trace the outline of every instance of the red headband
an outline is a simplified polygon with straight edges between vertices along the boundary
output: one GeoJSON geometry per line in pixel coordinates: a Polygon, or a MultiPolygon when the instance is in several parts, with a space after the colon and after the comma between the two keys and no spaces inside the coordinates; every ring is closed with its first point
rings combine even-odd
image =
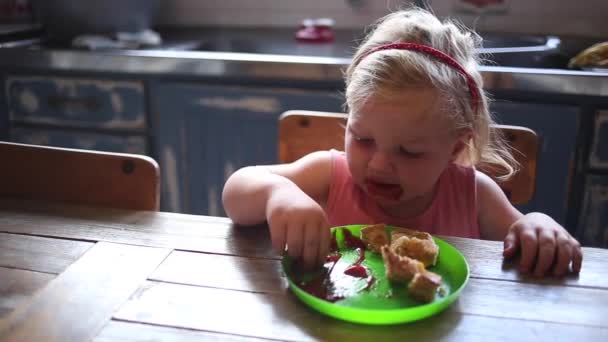
{"type": "Polygon", "coordinates": [[[396,43],[392,43],[386,44],[376,47],[365,53],[356,61],[356,65],[369,55],[378,51],[397,49],[398,50],[410,50],[419,51],[436,58],[443,63],[453,68],[466,78],[473,110],[476,110],[479,102],[480,96],[476,82],[456,60],[447,54],[430,46],[414,43],[402,43],[398,42],[396,43]]]}

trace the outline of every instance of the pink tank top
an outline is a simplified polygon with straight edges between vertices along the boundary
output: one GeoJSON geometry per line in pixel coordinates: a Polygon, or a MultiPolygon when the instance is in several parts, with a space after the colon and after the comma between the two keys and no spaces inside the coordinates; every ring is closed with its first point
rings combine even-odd
{"type": "Polygon", "coordinates": [[[332,150],[333,167],[328,198],[325,210],[332,227],[353,224],[366,224],[383,223],[425,231],[431,234],[472,238],[480,238],[480,233],[477,218],[475,168],[467,167],[452,164],[440,175],[438,191],[430,207],[423,213],[417,217],[408,219],[395,218],[387,215],[355,184],[350,173],[344,152],[332,150]]]}

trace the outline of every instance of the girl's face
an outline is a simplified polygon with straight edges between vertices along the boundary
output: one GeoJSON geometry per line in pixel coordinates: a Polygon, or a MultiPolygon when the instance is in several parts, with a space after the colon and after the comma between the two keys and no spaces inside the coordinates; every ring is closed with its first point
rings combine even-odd
{"type": "Polygon", "coordinates": [[[403,91],[398,98],[389,99],[371,96],[362,107],[351,112],[347,124],[345,145],[347,158],[350,170],[355,182],[389,214],[394,216],[409,217],[420,214],[432,201],[436,184],[443,170],[458,154],[465,146],[465,135],[457,136],[444,121],[439,119],[441,106],[439,94],[433,88],[422,88],[403,91]]]}

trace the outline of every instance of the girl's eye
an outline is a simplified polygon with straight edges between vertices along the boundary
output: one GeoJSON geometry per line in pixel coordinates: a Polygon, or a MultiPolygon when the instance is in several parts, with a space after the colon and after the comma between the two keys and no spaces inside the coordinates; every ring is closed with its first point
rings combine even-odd
{"type": "Polygon", "coordinates": [[[372,145],[374,142],[374,140],[370,138],[358,137],[360,136],[353,135],[354,140],[359,143],[365,145],[372,145]]]}
{"type": "Polygon", "coordinates": [[[402,147],[400,147],[399,150],[399,154],[402,156],[409,158],[418,158],[422,156],[423,154],[423,152],[415,152],[407,150],[402,147]]]}

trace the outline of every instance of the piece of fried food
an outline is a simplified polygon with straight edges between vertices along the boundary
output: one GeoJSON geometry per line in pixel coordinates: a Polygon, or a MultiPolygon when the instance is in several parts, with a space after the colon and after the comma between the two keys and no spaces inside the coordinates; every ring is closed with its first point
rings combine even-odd
{"type": "Polygon", "coordinates": [[[416,273],[408,286],[408,294],[415,299],[427,303],[431,302],[434,300],[436,292],[438,288],[441,284],[442,279],[441,276],[435,273],[425,270],[425,271],[416,273]]]}
{"type": "Polygon", "coordinates": [[[389,244],[389,237],[386,228],[386,224],[378,224],[374,225],[371,225],[361,229],[361,239],[366,245],[369,249],[379,254],[381,247],[389,244]]]}
{"type": "Polygon", "coordinates": [[[391,241],[393,241],[404,235],[411,237],[415,237],[419,239],[425,240],[432,240],[432,236],[429,233],[411,229],[398,227],[397,228],[393,228],[391,232],[391,241]]]}
{"type": "Polygon", "coordinates": [[[396,255],[387,245],[381,246],[381,253],[384,261],[386,277],[390,280],[397,282],[405,282],[410,280],[415,277],[416,273],[426,272],[424,265],[420,261],[404,256],[396,255]]]}
{"type": "Polygon", "coordinates": [[[439,253],[439,249],[432,238],[428,238],[424,237],[423,239],[409,235],[401,234],[393,234],[393,239],[390,245],[390,249],[397,254],[401,256],[406,256],[421,261],[425,267],[433,266],[436,264],[439,253]]]}

